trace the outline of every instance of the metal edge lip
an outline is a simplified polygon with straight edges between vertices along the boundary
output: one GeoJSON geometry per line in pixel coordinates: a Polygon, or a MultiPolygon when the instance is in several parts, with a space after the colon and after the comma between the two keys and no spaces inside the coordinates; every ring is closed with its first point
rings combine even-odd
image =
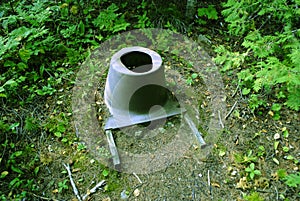
{"type": "Polygon", "coordinates": [[[160,55],[154,51],[150,49],[138,46],[131,46],[133,47],[129,47],[123,48],[116,53],[112,56],[110,66],[114,68],[114,70],[125,75],[132,76],[137,76],[148,75],[154,73],[162,68],[163,68],[162,63],[162,59],[160,55]],[[127,68],[121,61],[121,57],[126,54],[133,52],[141,52],[147,54],[151,57],[152,63],[153,66],[152,66],[151,70],[141,73],[134,72],[128,69],[127,68]],[[116,67],[122,67],[117,69],[116,67]]]}
{"type": "Polygon", "coordinates": [[[114,129],[121,128],[134,125],[151,121],[169,117],[185,113],[186,109],[182,107],[178,107],[178,102],[177,102],[173,100],[169,100],[161,107],[164,109],[165,113],[154,117],[149,116],[149,113],[144,114],[134,113],[135,112],[126,111],[127,116],[126,114],[124,117],[124,121],[120,122],[121,121],[116,122],[116,120],[114,116],[113,115],[107,118],[106,123],[105,121],[104,128],[105,130],[110,129],[114,129]],[[136,117],[133,119],[129,118],[131,117],[136,117]]]}
{"type": "Polygon", "coordinates": [[[115,123],[115,120],[113,116],[111,116],[108,118],[104,127],[104,130],[115,129],[122,128],[139,124],[152,121],[161,119],[166,118],[177,115],[182,114],[187,111],[185,110],[179,110],[177,111],[171,111],[166,115],[158,117],[150,118],[147,119],[146,116],[143,120],[141,117],[141,120],[133,122],[128,122],[130,121],[118,124],[120,123],[115,123]]]}

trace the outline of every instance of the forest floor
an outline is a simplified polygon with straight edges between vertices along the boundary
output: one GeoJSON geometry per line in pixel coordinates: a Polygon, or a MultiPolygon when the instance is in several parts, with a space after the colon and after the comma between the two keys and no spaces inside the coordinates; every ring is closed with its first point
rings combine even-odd
{"type": "MultiPolygon", "coordinates": [[[[180,200],[263,200],[267,201],[282,200],[300,200],[299,187],[289,187],[282,178],[287,174],[299,172],[300,143],[299,130],[300,117],[298,112],[283,108],[276,114],[267,107],[258,110],[254,112],[249,108],[247,98],[238,86],[236,72],[222,73],[223,92],[225,96],[224,103],[225,107],[221,114],[220,121],[224,126],[216,136],[210,136],[209,129],[209,123],[214,107],[219,105],[211,97],[211,92],[199,77],[194,77],[189,82],[176,80],[172,87],[188,87],[194,92],[193,97],[200,112],[191,118],[194,119],[198,114],[198,127],[204,134],[204,140],[212,138],[209,153],[202,150],[196,138],[192,138],[183,153],[168,163],[164,162],[161,167],[154,167],[155,171],[148,171],[138,174],[128,171],[117,171],[97,158],[88,144],[81,139],[77,129],[73,124],[74,114],[72,103],[75,75],[54,95],[48,97],[46,102],[37,102],[37,105],[27,109],[18,109],[16,117],[22,117],[30,111],[39,117],[43,124],[43,130],[37,135],[28,135],[22,143],[28,143],[29,149],[36,149],[39,154],[38,159],[40,164],[35,181],[37,188],[32,192],[27,192],[31,200],[77,200],[69,176],[64,164],[69,164],[73,180],[80,194],[89,196],[88,200],[113,201],[122,199],[147,201],[180,200]],[[106,184],[94,192],[89,192],[95,185],[105,179],[106,184]],[[274,120],[274,115],[280,116],[279,120],[274,120]]],[[[181,115],[164,120],[164,124],[159,124],[150,129],[153,135],[143,137],[143,132],[150,127],[146,123],[132,128],[113,131],[114,138],[118,149],[134,154],[147,153],[151,158],[151,154],[166,146],[180,135],[193,133],[187,130],[179,130],[184,123],[181,115]],[[128,136],[124,132],[133,134],[128,136]]],[[[179,60],[169,58],[165,55],[164,60],[165,68],[176,70],[183,78],[189,78],[194,73],[182,67],[186,65],[179,60]]],[[[105,118],[109,115],[101,98],[91,104],[97,105],[97,116],[99,125],[103,127],[105,118]]],[[[102,74],[97,93],[103,94],[106,74],[102,74]]],[[[144,169],[142,162],[136,160],[136,168],[144,169]]],[[[93,143],[93,134],[84,137],[93,143]]],[[[98,146],[98,152],[102,151],[102,155],[108,154],[98,146]]],[[[167,81],[172,82],[171,77],[167,77],[167,81]]],[[[174,146],[173,154],[178,147],[174,146]]],[[[121,157],[121,163],[126,162],[121,157]]],[[[221,41],[212,41],[218,43],[221,41]]]]}
{"type": "MultiPolygon", "coordinates": [[[[299,113],[286,109],[280,110],[280,120],[273,120],[273,112],[263,108],[257,112],[252,112],[247,105],[247,97],[243,96],[241,90],[237,85],[235,74],[222,73],[222,76],[226,98],[226,109],[222,115],[224,128],[214,142],[208,155],[201,157],[201,149],[195,140],[181,157],[157,171],[141,174],[119,172],[100,163],[83,143],[65,143],[59,138],[49,136],[39,139],[41,145],[40,159],[44,166],[40,170],[40,183],[45,187],[35,193],[35,197],[41,199],[50,198],[60,200],[76,200],[75,195],[70,184],[68,175],[62,163],[70,163],[73,179],[80,193],[84,194],[96,184],[102,180],[106,180],[106,186],[90,195],[91,200],[121,200],[122,197],[129,200],[162,200],[267,200],[299,200],[299,188],[288,187],[281,179],[280,170],[284,170],[290,173],[299,171],[300,144],[299,133],[299,113]],[[64,180],[68,187],[63,187],[64,180]],[[253,172],[253,178],[249,175],[253,172]]],[[[124,130],[114,131],[114,135],[117,147],[123,150],[133,153],[140,153],[144,150],[152,152],[176,138],[177,129],[176,124],[180,123],[180,117],[166,119],[165,125],[160,125],[152,130],[160,134],[154,136],[152,140],[141,138],[131,138],[123,134],[124,130]]],[[[72,96],[71,87],[67,87],[54,97],[50,97],[45,105],[48,109],[47,116],[58,116],[63,113],[72,116],[71,100],[72,96]],[[64,99],[64,103],[59,101],[64,99]]],[[[196,79],[190,87],[197,92],[198,101],[203,105],[211,101],[205,85],[201,81],[196,79]]],[[[139,136],[146,125],[142,125],[130,131],[139,136]]],[[[103,117],[109,114],[102,114],[106,109],[102,109],[97,115],[101,118],[99,123],[103,124],[103,117]]],[[[202,113],[210,115],[210,109],[204,105],[202,113]]],[[[103,93],[105,84],[100,82],[99,93],[103,93]]],[[[176,66],[172,61],[165,60],[165,64],[176,66]]],[[[199,125],[207,132],[207,125],[199,125]]],[[[69,125],[73,131],[75,139],[76,129],[69,125]]],[[[183,70],[182,73],[192,73],[183,70]]],[[[206,124],[209,119],[203,119],[206,124]]]]}

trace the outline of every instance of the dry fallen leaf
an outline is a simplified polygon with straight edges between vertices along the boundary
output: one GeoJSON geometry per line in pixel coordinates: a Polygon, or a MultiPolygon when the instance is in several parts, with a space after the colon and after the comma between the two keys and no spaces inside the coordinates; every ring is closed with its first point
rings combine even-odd
{"type": "Polygon", "coordinates": [[[264,189],[269,187],[269,180],[265,177],[260,177],[260,178],[255,180],[255,182],[254,186],[259,188],[263,188],[264,189]]]}
{"type": "Polygon", "coordinates": [[[244,177],[240,179],[236,186],[236,188],[239,188],[244,190],[247,189],[251,188],[251,187],[247,181],[246,177],[244,177]]]}
{"type": "Polygon", "coordinates": [[[78,172],[82,169],[79,168],[76,168],[72,170],[73,173],[78,172]]]}
{"type": "Polygon", "coordinates": [[[55,189],[51,192],[54,193],[58,193],[58,189],[55,189]]]}
{"type": "Polygon", "coordinates": [[[218,183],[213,182],[212,181],[211,186],[215,187],[220,188],[220,184],[218,183]]]}
{"type": "Polygon", "coordinates": [[[278,173],[276,172],[271,174],[272,180],[278,181],[279,179],[278,173]]]}

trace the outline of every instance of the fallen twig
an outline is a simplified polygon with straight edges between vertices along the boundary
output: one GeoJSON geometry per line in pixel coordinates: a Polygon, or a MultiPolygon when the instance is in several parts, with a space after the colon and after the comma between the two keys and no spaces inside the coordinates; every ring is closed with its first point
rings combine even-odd
{"type": "Polygon", "coordinates": [[[68,173],[69,179],[70,179],[71,185],[73,189],[73,191],[78,200],[79,201],[85,201],[88,197],[90,195],[96,192],[99,188],[103,187],[106,183],[106,182],[107,181],[103,180],[95,185],[92,189],[89,190],[87,194],[86,194],[82,197],[81,197],[79,192],[72,177],[71,169],[69,165],[70,164],[67,164],[63,163],[63,164],[66,169],[68,173]]]}
{"type": "Polygon", "coordinates": [[[137,179],[139,182],[140,183],[142,184],[143,183],[136,173],[134,171],[133,174],[137,179]]]}
{"type": "Polygon", "coordinates": [[[208,180],[209,192],[212,197],[212,188],[210,180],[210,172],[208,169],[208,174],[207,178],[208,180]]]}
{"type": "Polygon", "coordinates": [[[239,83],[238,83],[234,93],[233,93],[231,97],[233,98],[237,93],[237,92],[239,88],[239,83]]]}
{"type": "Polygon", "coordinates": [[[98,189],[103,187],[106,183],[105,179],[104,181],[103,179],[102,181],[96,184],[93,188],[88,191],[88,193],[83,196],[82,199],[85,200],[89,197],[88,196],[96,192],[98,189]]]}
{"type": "Polygon", "coordinates": [[[218,115],[220,124],[223,130],[224,126],[224,125],[221,118],[220,111],[218,109],[218,115]]]}
{"type": "Polygon", "coordinates": [[[277,187],[275,185],[276,196],[276,200],[279,200],[279,197],[277,187]]]}
{"type": "Polygon", "coordinates": [[[233,106],[232,106],[230,110],[225,117],[225,120],[228,118],[233,111],[236,106],[237,102],[236,100],[233,106]]]}
{"type": "Polygon", "coordinates": [[[49,198],[37,195],[33,193],[29,192],[29,194],[30,194],[37,198],[44,200],[58,201],[60,201],[54,198],[49,198]]]}
{"type": "Polygon", "coordinates": [[[77,125],[75,125],[75,133],[77,138],[79,138],[79,131],[77,127],[77,125]]]}
{"type": "Polygon", "coordinates": [[[69,164],[67,164],[63,163],[63,164],[66,169],[68,173],[69,178],[71,183],[71,185],[73,189],[73,191],[78,200],[78,201],[82,201],[82,199],[79,193],[79,192],[76,187],[74,180],[73,181],[71,170],[69,164]]]}

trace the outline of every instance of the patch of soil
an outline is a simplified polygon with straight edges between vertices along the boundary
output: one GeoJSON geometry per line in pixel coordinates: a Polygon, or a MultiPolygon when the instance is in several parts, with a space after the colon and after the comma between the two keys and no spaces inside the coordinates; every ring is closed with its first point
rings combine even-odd
{"type": "MultiPolygon", "coordinates": [[[[234,78],[223,74],[227,99],[227,112],[234,106],[232,113],[221,114],[224,118],[227,114],[227,119],[223,123],[225,127],[223,133],[213,144],[214,148],[207,157],[203,157],[203,153],[196,139],[181,157],[173,163],[169,163],[162,170],[146,174],[135,175],[121,172],[119,179],[125,181],[123,188],[129,191],[129,200],[241,200],[255,190],[265,200],[278,200],[281,194],[292,199],[297,199],[297,195],[294,189],[288,187],[276,177],[276,171],[281,168],[291,172],[299,169],[298,164],[285,159],[288,154],[298,156],[299,138],[297,138],[299,117],[296,112],[285,110],[281,111],[282,121],[274,121],[266,110],[262,115],[256,115],[248,109],[247,98],[243,96],[240,90],[234,83],[234,78]],[[279,149],[274,151],[274,133],[281,133],[285,127],[290,133],[290,138],[279,138],[280,146],[287,145],[291,147],[289,153],[284,153],[279,149]],[[251,162],[255,163],[255,166],[262,174],[251,180],[245,170],[251,162]],[[253,161],[239,160],[238,158],[253,158],[253,161]],[[139,195],[135,197],[133,191],[139,189],[139,195]],[[279,164],[274,163],[274,157],[278,160],[279,164]],[[258,151],[263,147],[264,151],[258,151]]],[[[178,125],[182,123],[182,117],[178,116],[166,120],[163,124],[158,124],[153,128],[149,129],[147,124],[134,126],[114,131],[114,136],[118,149],[133,154],[150,153],[149,156],[175,138],[179,128],[178,125]]],[[[208,103],[212,100],[202,80],[197,78],[192,85],[195,101],[198,102],[200,114],[194,114],[200,122],[198,128],[207,136],[208,122],[211,112],[208,103]]],[[[165,63],[167,69],[171,66],[186,78],[192,74],[180,61],[168,61],[166,58],[165,63]]],[[[120,200],[121,189],[107,194],[113,200],[120,200]]],[[[104,109],[98,109],[98,116],[104,117],[109,115],[103,113],[104,109]]],[[[104,87],[103,85],[98,87],[103,93],[104,87]]],[[[144,165],[136,161],[142,170],[144,165]]],[[[169,84],[175,81],[167,79],[169,84]]],[[[177,83],[179,90],[181,85],[177,83]]],[[[182,85],[188,85],[184,81],[182,85]]],[[[100,124],[104,123],[103,118],[100,124]]]]}
{"type": "MultiPolygon", "coordinates": [[[[97,159],[87,150],[78,149],[78,140],[70,140],[71,144],[61,142],[61,140],[51,136],[41,139],[43,145],[40,149],[40,158],[45,159],[43,166],[40,170],[40,174],[43,179],[38,179],[42,187],[33,199],[40,200],[44,197],[62,200],[74,200],[75,196],[70,185],[62,193],[58,193],[59,183],[69,179],[61,163],[70,163],[73,173],[73,178],[79,191],[84,194],[98,182],[105,178],[107,184],[104,190],[99,190],[90,197],[95,200],[119,200],[123,191],[127,192],[130,200],[160,201],[167,200],[244,200],[245,195],[249,195],[253,192],[258,192],[261,198],[265,200],[283,200],[283,196],[292,200],[299,200],[298,189],[289,187],[278,178],[277,170],[284,169],[290,174],[299,171],[299,126],[299,113],[285,109],[280,110],[281,119],[275,121],[267,109],[261,111],[260,115],[250,111],[247,102],[247,98],[242,95],[241,91],[234,82],[235,77],[223,74],[224,89],[227,99],[227,112],[221,114],[225,128],[218,138],[212,144],[213,148],[207,156],[200,147],[199,143],[187,127],[186,132],[191,134],[193,141],[187,148],[182,156],[172,163],[164,164],[164,168],[150,173],[136,175],[131,173],[117,172],[99,163],[97,159]],[[255,163],[255,169],[259,170],[261,174],[251,179],[245,170],[251,163],[255,163]],[[288,138],[282,135],[286,129],[289,133],[288,138]],[[103,175],[102,170],[109,170],[107,177],[103,175]],[[278,148],[274,148],[274,142],[278,142],[278,148]],[[279,138],[274,139],[274,134],[279,134],[279,138]],[[282,147],[288,147],[289,151],[284,151],[282,147]],[[288,159],[288,156],[294,156],[294,160],[288,159]],[[235,104],[232,113],[228,113],[235,104]],[[228,116],[225,121],[224,116],[228,116]]],[[[151,154],[175,139],[178,132],[184,124],[183,118],[179,115],[167,119],[150,128],[148,124],[134,126],[114,131],[114,137],[118,148],[126,152],[137,154],[151,154]]],[[[213,101],[202,80],[198,78],[193,80],[192,88],[195,93],[181,96],[186,98],[193,97],[193,101],[197,102],[199,114],[193,114],[192,119],[199,123],[198,128],[204,136],[204,140],[209,139],[208,122],[212,113],[208,103],[213,101]]],[[[185,79],[180,82],[172,77],[167,77],[168,84],[179,93],[185,94],[183,85],[187,86],[186,79],[193,73],[180,61],[169,60],[165,59],[164,64],[167,70],[173,68],[179,72],[185,79]]],[[[104,121],[109,115],[101,98],[96,102],[98,123],[103,127],[104,121]]],[[[67,112],[70,108],[70,95],[61,107],[61,111],[67,112]]],[[[52,100],[51,114],[55,115],[60,112],[56,104],[52,100]]],[[[99,94],[104,92],[104,75],[99,86],[99,94]]],[[[76,128],[70,127],[73,132],[75,138],[76,128]]],[[[143,168],[142,164],[135,162],[143,168]]],[[[48,136],[44,132],[42,136],[48,136]]]]}

